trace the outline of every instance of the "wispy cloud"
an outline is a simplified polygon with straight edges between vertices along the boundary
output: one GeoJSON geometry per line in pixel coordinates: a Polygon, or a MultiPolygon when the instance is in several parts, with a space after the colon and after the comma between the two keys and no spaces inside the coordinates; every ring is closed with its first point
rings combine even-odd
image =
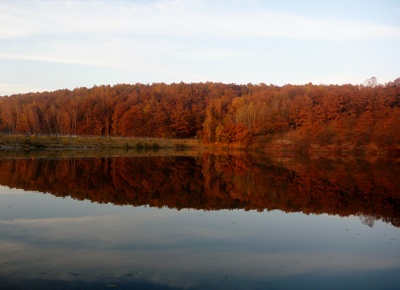
{"type": "Polygon", "coordinates": [[[313,39],[334,41],[391,37],[400,37],[400,28],[360,23],[323,21],[286,13],[281,11],[265,9],[257,10],[251,6],[238,8],[213,4],[206,1],[162,1],[138,2],[118,1],[114,2],[102,1],[19,1],[4,3],[0,11],[0,42],[4,42],[0,50],[0,59],[21,59],[90,65],[97,65],[122,68],[126,66],[147,68],[149,61],[142,61],[147,58],[172,57],[205,58],[210,59],[241,56],[240,48],[234,47],[219,49],[209,44],[207,48],[198,49],[195,41],[205,43],[228,40],[244,42],[268,38],[313,39]]]}
{"type": "Polygon", "coordinates": [[[4,59],[25,60],[37,61],[46,62],[56,62],[70,64],[81,64],[92,65],[96,65],[96,62],[91,61],[86,59],[75,59],[67,58],[60,56],[43,55],[37,54],[6,54],[0,53],[0,59],[4,59]]]}
{"type": "Polygon", "coordinates": [[[0,12],[2,21],[0,38],[39,36],[71,36],[92,34],[106,37],[111,34],[115,36],[138,35],[161,35],[173,37],[229,37],[233,38],[254,37],[314,38],[332,40],[356,38],[399,37],[400,29],[396,27],[346,21],[337,24],[337,21],[314,19],[300,15],[287,13],[282,11],[244,5],[234,5],[240,2],[235,2],[230,5],[216,5],[212,1],[153,1],[147,2],[109,1],[32,1],[26,2],[20,1],[6,3],[0,12]]]}
{"type": "MultiPolygon", "coordinates": [[[[381,22],[372,22],[366,18],[354,18],[316,17],[299,9],[286,10],[278,5],[271,7],[263,1],[254,0],[245,2],[232,0],[218,1],[199,0],[105,1],[63,1],[27,0],[11,1],[3,0],[0,6],[0,60],[23,60],[54,63],[79,65],[119,71],[121,75],[148,76],[134,81],[204,81],[208,80],[233,82],[274,81],[265,79],[279,74],[284,78],[283,83],[293,82],[293,77],[288,75],[297,64],[297,71],[303,71],[305,58],[317,68],[328,47],[338,47],[339,54],[342,46],[353,53],[352,59],[360,56],[356,52],[362,42],[385,43],[382,50],[392,46],[386,44],[400,38],[400,27],[381,22]],[[253,62],[252,74],[236,72],[232,68],[247,68],[250,58],[253,62]],[[306,42],[309,56],[289,48],[302,46],[304,51],[306,42]],[[323,48],[316,51],[318,44],[323,48]],[[267,67],[269,74],[264,73],[267,67]]],[[[1,80],[5,83],[20,83],[6,75],[1,80]]],[[[349,73],[349,71],[332,71],[330,75],[349,73]]],[[[311,80],[308,73],[296,78],[311,80]]],[[[331,59],[340,59],[340,55],[329,55],[331,59]]],[[[393,71],[390,65],[386,65],[385,70],[393,71]]],[[[318,77],[322,70],[314,69],[318,77]]],[[[338,67],[337,60],[331,67],[338,67]]],[[[92,84],[98,80],[90,79],[92,84]]]]}

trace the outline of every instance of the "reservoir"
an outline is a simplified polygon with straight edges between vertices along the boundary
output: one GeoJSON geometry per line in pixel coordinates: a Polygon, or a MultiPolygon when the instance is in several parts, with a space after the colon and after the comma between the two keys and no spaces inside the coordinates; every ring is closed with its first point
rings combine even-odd
{"type": "Polygon", "coordinates": [[[397,161],[338,158],[299,158],[292,156],[268,157],[264,156],[203,154],[198,156],[64,157],[6,157],[0,159],[0,282],[4,289],[297,289],[396,289],[400,283],[400,167],[397,161]]]}

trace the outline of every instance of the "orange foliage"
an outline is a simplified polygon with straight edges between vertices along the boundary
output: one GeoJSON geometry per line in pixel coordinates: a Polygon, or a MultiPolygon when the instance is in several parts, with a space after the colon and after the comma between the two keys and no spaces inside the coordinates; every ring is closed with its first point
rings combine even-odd
{"type": "Polygon", "coordinates": [[[242,143],[245,147],[254,144],[261,144],[261,140],[287,139],[293,143],[299,143],[302,149],[308,149],[312,145],[325,146],[336,145],[351,148],[363,148],[376,146],[388,150],[400,150],[400,86],[397,81],[380,86],[370,87],[347,85],[288,85],[282,86],[220,84],[222,83],[186,83],[167,85],[163,83],[107,86],[96,86],[90,89],[82,88],[49,92],[23,94],[0,98],[0,132],[6,133],[88,135],[113,136],[174,137],[185,138],[199,136],[206,142],[242,143]]]}

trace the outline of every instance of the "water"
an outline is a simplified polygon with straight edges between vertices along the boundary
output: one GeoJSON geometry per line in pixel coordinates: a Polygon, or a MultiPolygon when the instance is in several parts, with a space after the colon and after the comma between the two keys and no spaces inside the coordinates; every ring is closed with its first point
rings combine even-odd
{"type": "Polygon", "coordinates": [[[71,158],[56,159],[38,158],[0,160],[0,264],[0,284],[3,289],[293,289],[396,289],[400,283],[400,245],[398,180],[391,178],[397,174],[398,165],[394,163],[383,165],[379,163],[334,161],[275,161],[236,156],[221,156],[207,155],[199,157],[71,158]]]}

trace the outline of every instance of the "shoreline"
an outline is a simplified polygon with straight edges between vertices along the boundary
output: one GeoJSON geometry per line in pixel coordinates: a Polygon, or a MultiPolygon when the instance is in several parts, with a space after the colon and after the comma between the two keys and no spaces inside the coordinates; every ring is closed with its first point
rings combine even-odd
{"type": "Polygon", "coordinates": [[[186,149],[201,148],[201,141],[194,139],[167,139],[147,137],[112,137],[92,136],[62,135],[64,136],[30,135],[5,134],[0,136],[0,150],[24,150],[35,149],[58,150],[81,150],[104,149],[124,149],[129,150],[134,149],[138,151],[166,149],[186,149]]]}
{"type": "Polygon", "coordinates": [[[107,156],[111,155],[126,156],[138,155],[149,156],[160,155],[173,156],[197,156],[202,153],[221,154],[231,153],[234,154],[262,154],[276,156],[289,156],[300,155],[315,158],[333,159],[351,157],[361,158],[396,159],[400,160],[400,150],[396,149],[392,150],[379,149],[375,146],[355,147],[357,146],[339,146],[333,145],[323,146],[312,144],[306,148],[302,148],[296,144],[279,141],[275,141],[255,144],[248,146],[238,143],[204,143],[198,139],[173,139],[146,137],[122,137],[78,136],[74,135],[70,136],[26,135],[9,134],[0,135],[0,157],[9,156],[14,154],[23,156],[30,155],[46,155],[45,152],[55,156],[61,155],[96,156],[107,156]]]}

